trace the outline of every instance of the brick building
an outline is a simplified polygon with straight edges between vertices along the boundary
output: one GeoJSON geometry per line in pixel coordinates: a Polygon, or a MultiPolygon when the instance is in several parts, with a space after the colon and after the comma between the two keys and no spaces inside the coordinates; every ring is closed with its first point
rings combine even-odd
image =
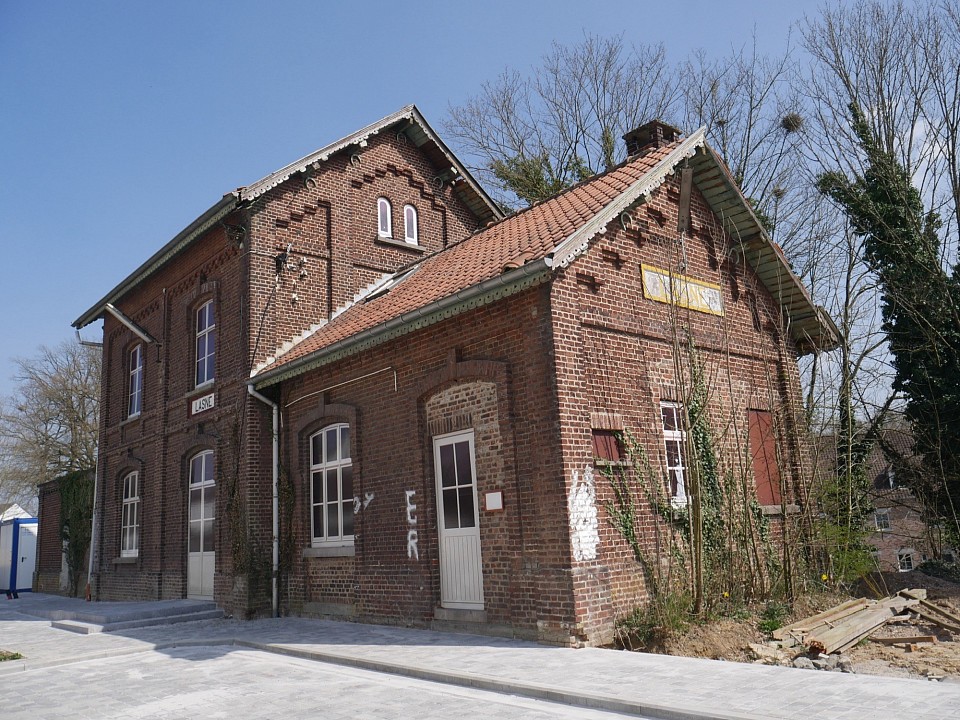
{"type": "Polygon", "coordinates": [[[609,640],[614,619],[646,600],[648,589],[630,549],[606,519],[607,487],[594,478],[597,465],[622,463],[618,433],[632,433],[663,473],[665,489],[679,506],[687,503],[684,348],[693,344],[710,384],[711,420],[725,429],[717,445],[726,462],[748,466],[758,500],[775,525],[801,501],[804,459],[795,355],[833,344],[831,322],[817,309],[699,131],[684,139],[671,127],[654,122],[627,135],[631,155],[624,164],[506,219],[411,106],[256,183],[229,194],[77,320],[76,327],[104,318],[104,372],[94,591],[100,599],[210,597],[240,617],[277,612],[478,628],[565,644],[609,640]]]}
{"type": "Polygon", "coordinates": [[[870,496],[874,509],[868,542],[875,548],[873,554],[879,570],[887,572],[909,572],[928,560],[937,560],[951,565],[957,562],[957,550],[950,545],[947,535],[936,521],[936,516],[925,504],[922,498],[898,480],[897,466],[901,468],[913,458],[913,440],[909,430],[885,429],[880,442],[874,445],[867,460],[867,470],[871,483],[870,496]]]}

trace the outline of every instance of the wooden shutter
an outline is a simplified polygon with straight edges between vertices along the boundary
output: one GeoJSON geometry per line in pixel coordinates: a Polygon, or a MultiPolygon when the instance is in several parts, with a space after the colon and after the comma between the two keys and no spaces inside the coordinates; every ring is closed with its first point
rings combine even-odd
{"type": "Polygon", "coordinates": [[[757,500],[761,506],[781,505],[780,478],[776,449],[776,440],[774,432],[772,414],[766,411],[748,410],[750,445],[752,463],[756,481],[757,500]]]}

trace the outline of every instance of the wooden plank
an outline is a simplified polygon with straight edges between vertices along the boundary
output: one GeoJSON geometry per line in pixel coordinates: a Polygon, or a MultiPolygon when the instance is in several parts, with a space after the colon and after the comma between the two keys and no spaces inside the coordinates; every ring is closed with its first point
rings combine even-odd
{"type": "Polygon", "coordinates": [[[921,636],[894,637],[872,638],[873,642],[886,645],[906,644],[925,643],[938,643],[937,637],[933,635],[923,635],[921,636]]]}
{"type": "Polygon", "coordinates": [[[796,632],[807,632],[820,625],[826,620],[836,621],[866,607],[872,602],[867,599],[862,598],[847,601],[815,615],[800,620],[775,630],[772,635],[776,639],[784,639],[786,635],[796,632]]]}

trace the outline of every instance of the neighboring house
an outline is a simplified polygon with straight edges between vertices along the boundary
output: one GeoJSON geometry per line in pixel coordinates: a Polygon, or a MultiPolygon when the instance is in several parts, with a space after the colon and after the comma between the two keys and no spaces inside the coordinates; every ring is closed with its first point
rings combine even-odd
{"type": "Polygon", "coordinates": [[[883,435],[883,442],[875,446],[868,459],[868,476],[873,480],[870,493],[874,508],[868,541],[875,549],[874,555],[880,570],[907,572],[915,569],[926,560],[939,560],[952,565],[957,559],[957,549],[950,546],[938,524],[930,520],[931,516],[920,497],[904,485],[898,482],[896,466],[912,455],[912,438],[907,430],[886,430],[883,435]]]}
{"type": "Polygon", "coordinates": [[[710,382],[710,420],[728,428],[717,449],[732,461],[748,445],[758,501],[775,525],[801,500],[805,456],[795,355],[835,344],[833,325],[809,298],[700,131],[684,139],[671,127],[653,122],[627,135],[628,161],[506,219],[411,106],[234,193],[230,193],[78,319],[77,328],[104,318],[104,375],[93,589],[97,599],[207,597],[240,617],[276,612],[482,629],[564,644],[609,641],[615,620],[646,600],[648,590],[629,548],[605,519],[607,487],[593,478],[596,464],[623,461],[616,433],[630,431],[664,472],[664,486],[679,506],[687,503],[682,371],[678,373],[678,347],[693,340],[710,382]]]}

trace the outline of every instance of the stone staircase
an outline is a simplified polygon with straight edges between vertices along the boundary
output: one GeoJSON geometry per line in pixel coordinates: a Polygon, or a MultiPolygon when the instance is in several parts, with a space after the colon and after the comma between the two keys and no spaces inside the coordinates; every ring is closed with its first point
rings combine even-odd
{"type": "Polygon", "coordinates": [[[222,618],[225,613],[212,602],[192,600],[175,600],[161,602],[139,603],[97,603],[81,610],[53,609],[41,612],[35,611],[32,614],[50,619],[52,627],[82,634],[109,632],[148,627],[222,618]]]}

